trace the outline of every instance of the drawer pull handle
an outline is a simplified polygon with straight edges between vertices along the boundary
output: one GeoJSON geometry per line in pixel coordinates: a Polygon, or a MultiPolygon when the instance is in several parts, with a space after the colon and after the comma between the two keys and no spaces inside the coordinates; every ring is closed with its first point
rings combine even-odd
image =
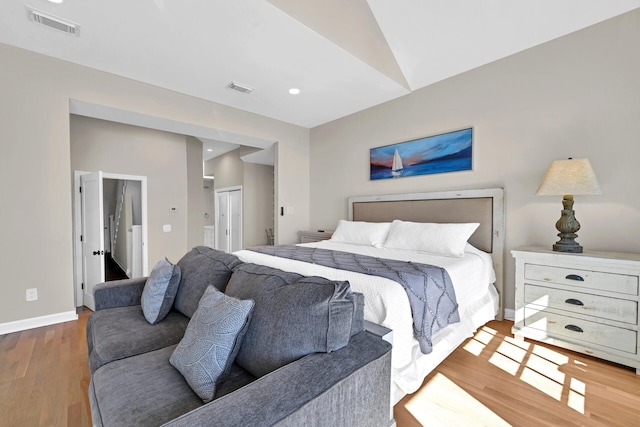
{"type": "Polygon", "coordinates": [[[570,298],[570,299],[565,300],[565,303],[578,306],[582,306],[584,305],[583,302],[577,299],[570,298]]]}
{"type": "Polygon", "coordinates": [[[584,278],[578,275],[574,274],[570,274],[565,277],[565,278],[569,280],[580,281],[584,281],[584,278]]]}
{"type": "Polygon", "coordinates": [[[582,333],[583,331],[583,329],[578,326],[570,324],[565,326],[565,329],[567,329],[571,331],[582,333]]]}

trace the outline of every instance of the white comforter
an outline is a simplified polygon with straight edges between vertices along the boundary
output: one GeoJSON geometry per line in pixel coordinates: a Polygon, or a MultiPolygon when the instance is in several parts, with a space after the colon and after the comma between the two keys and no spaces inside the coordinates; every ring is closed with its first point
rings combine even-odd
{"type": "Polygon", "coordinates": [[[303,244],[304,246],[357,253],[381,258],[403,260],[444,267],[452,279],[459,307],[461,322],[446,328],[433,337],[434,351],[428,355],[421,354],[417,340],[413,336],[413,322],[408,297],[400,284],[385,278],[341,270],[263,254],[248,250],[234,252],[243,261],[264,265],[305,275],[315,275],[334,280],[349,280],[352,290],[365,294],[365,319],[385,326],[393,330],[392,370],[392,381],[395,386],[393,400],[395,404],[405,394],[412,393],[420,387],[425,376],[478,327],[494,317],[497,304],[497,293],[492,284],[496,279],[490,256],[470,245],[466,247],[464,257],[458,258],[400,250],[386,249],[326,241],[303,244]]]}

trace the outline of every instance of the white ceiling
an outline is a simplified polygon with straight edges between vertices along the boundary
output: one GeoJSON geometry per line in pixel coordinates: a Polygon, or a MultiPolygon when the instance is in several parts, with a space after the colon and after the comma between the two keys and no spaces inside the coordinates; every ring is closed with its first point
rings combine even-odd
{"type": "Polygon", "coordinates": [[[310,128],[407,94],[420,88],[640,7],[640,0],[240,0],[119,0],[101,1],[66,0],[61,4],[38,0],[3,0],[0,4],[0,42],[4,43],[287,122],[310,128]],[[32,22],[28,17],[26,5],[80,25],[80,37],[75,37],[32,22]],[[249,95],[226,88],[233,81],[255,88],[249,95]],[[300,88],[300,95],[289,95],[288,88],[300,88]]]}

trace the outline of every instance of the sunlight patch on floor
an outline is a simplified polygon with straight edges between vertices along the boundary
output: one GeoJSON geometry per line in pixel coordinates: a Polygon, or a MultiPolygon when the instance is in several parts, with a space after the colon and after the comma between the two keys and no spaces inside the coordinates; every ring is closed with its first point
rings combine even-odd
{"type": "Polygon", "coordinates": [[[499,352],[494,352],[489,361],[490,363],[513,376],[517,375],[518,371],[520,368],[520,363],[510,358],[499,352]]]}
{"type": "Polygon", "coordinates": [[[554,364],[559,365],[565,364],[569,362],[569,358],[567,356],[543,346],[539,345],[534,345],[533,353],[554,363],[554,364]]]}
{"type": "Polygon", "coordinates": [[[569,407],[582,414],[586,413],[585,412],[585,404],[586,384],[583,382],[572,377],[570,384],[570,388],[568,396],[568,401],[567,403],[569,407]]]}
{"type": "Polygon", "coordinates": [[[419,391],[405,404],[405,408],[411,413],[414,418],[424,426],[435,427],[463,426],[468,427],[485,426],[498,427],[511,425],[496,414],[445,376],[438,373],[419,391]]]}
{"type": "Polygon", "coordinates": [[[534,353],[530,355],[526,363],[527,367],[547,377],[551,380],[560,384],[563,384],[565,381],[565,374],[558,370],[559,365],[542,357],[541,357],[534,353]]]}
{"type": "Polygon", "coordinates": [[[463,348],[467,351],[476,356],[479,356],[492,339],[496,336],[497,331],[491,328],[485,326],[476,332],[473,338],[466,343],[463,348]]]}
{"type": "Polygon", "coordinates": [[[558,383],[534,370],[529,368],[525,368],[520,376],[521,380],[542,392],[558,401],[561,401],[563,387],[562,384],[558,383]]]}
{"type": "Polygon", "coordinates": [[[520,342],[504,339],[499,345],[495,352],[489,357],[489,362],[495,366],[512,375],[516,376],[521,368],[521,365],[528,354],[529,344],[520,342]]]}
{"type": "MultiPolygon", "coordinates": [[[[505,337],[498,343],[494,343],[493,347],[497,344],[496,350],[489,354],[488,362],[505,372],[517,378],[557,401],[566,403],[568,407],[584,415],[586,389],[586,384],[579,380],[566,375],[560,368],[564,365],[571,363],[578,365],[585,365],[581,362],[570,360],[568,356],[546,347],[510,337],[505,337]]],[[[487,346],[495,337],[496,331],[485,326],[479,330],[473,338],[468,341],[463,348],[477,357],[487,350],[487,346]]]]}
{"type": "Polygon", "coordinates": [[[471,339],[464,345],[463,349],[467,351],[475,356],[479,356],[483,351],[485,349],[486,345],[474,339],[471,339]]]}

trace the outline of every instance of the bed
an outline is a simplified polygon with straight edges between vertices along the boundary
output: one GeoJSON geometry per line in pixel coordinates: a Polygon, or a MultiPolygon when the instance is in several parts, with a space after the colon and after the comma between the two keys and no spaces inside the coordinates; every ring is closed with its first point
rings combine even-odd
{"type": "MultiPolygon", "coordinates": [[[[459,321],[446,326],[430,337],[430,346],[428,354],[415,337],[411,302],[404,287],[392,280],[352,271],[339,270],[316,263],[305,262],[248,250],[234,253],[242,260],[307,275],[323,276],[333,280],[348,280],[353,290],[365,294],[365,320],[380,324],[392,330],[392,404],[396,403],[405,395],[415,392],[421,385],[427,374],[431,371],[478,328],[494,318],[503,319],[503,278],[504,214],[503,189],[488,189],[404,194],[380,196],[358,196],[349,198],[349,221],[340,221],[333,239],[298,245],[307,248],[325,249],[393,260],[400,260],[443,267],[450,277],[457,298],[459,321]],[[388,223],[397,227],[396,232],[404,226],[428,227],[435,222],[441,230],[454,223],[457,230],[464,224],[478,224],[459,253],[443,255],[438,249],[437,254],[411,250],[396,244],[383,245],[373,241],[369,245],[357,240],[362,236],[343,232],[357,225],[360,232],[364,226],[372,230],[388,223]]],[[[415,250],[409,240],[399,239],[415,250]]]]}

